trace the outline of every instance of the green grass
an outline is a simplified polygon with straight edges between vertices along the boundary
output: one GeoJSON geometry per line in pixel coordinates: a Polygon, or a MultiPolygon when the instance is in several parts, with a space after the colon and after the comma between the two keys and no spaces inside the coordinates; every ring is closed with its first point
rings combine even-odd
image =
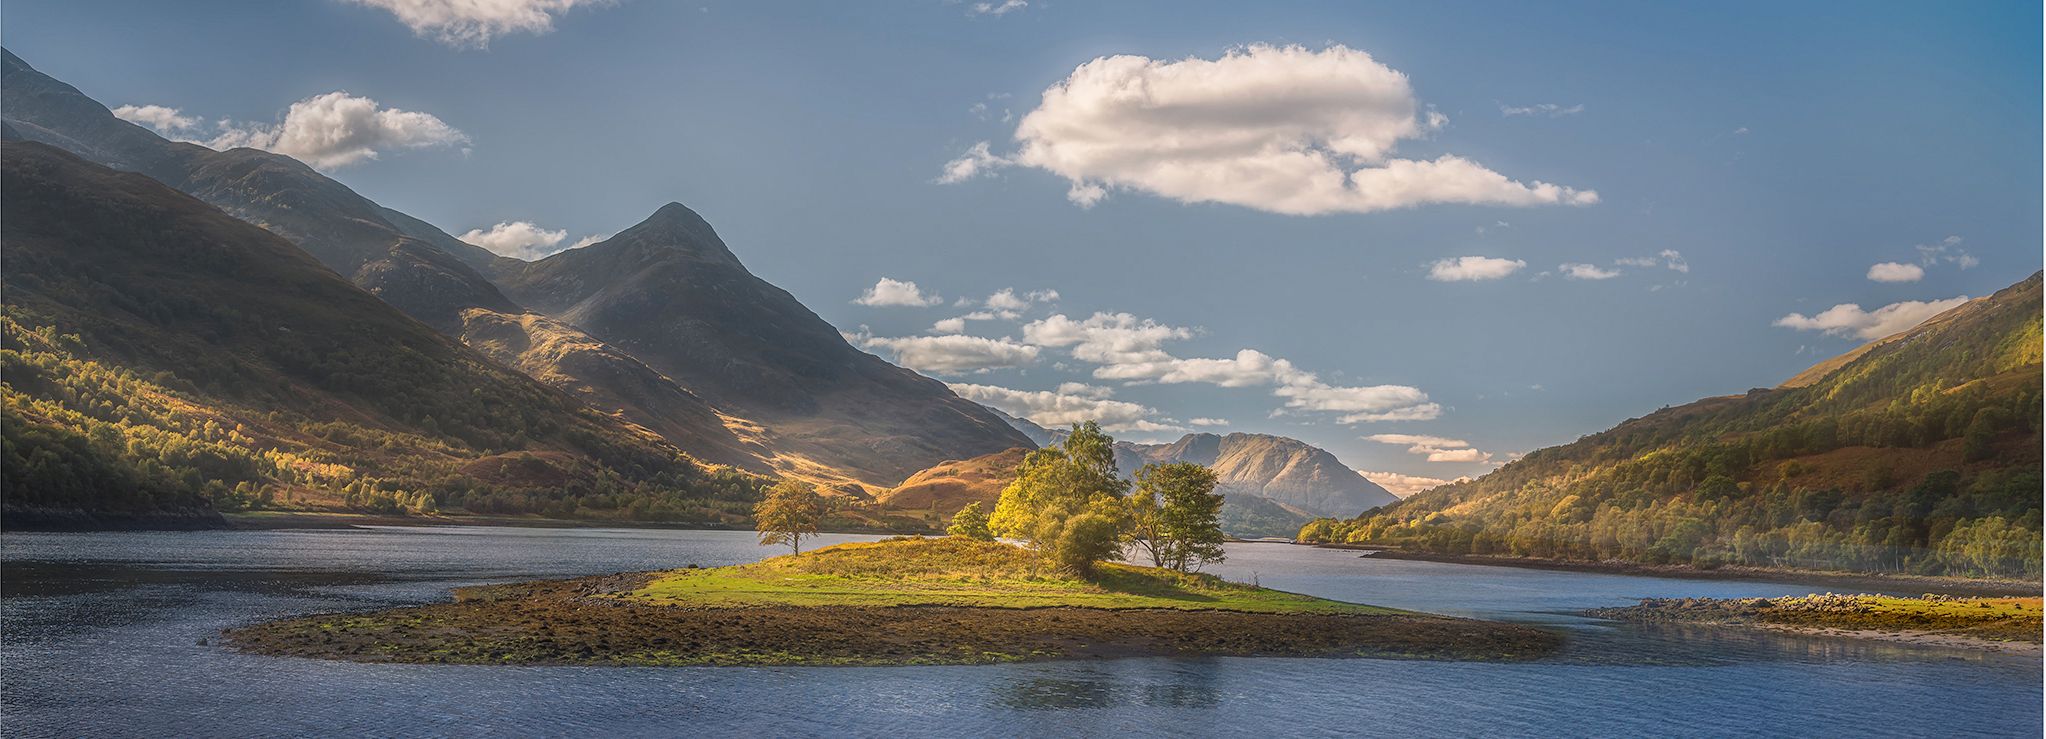
{"type": "Polygon", "coordinates": [[[662,574],[642,589],[612,597],[646,603],[699,607],[800,606],[951,606],[1013,608],[1070,607],[1074,608],[1215,610],[1268,613],[1328,613],[1393,614],[1396,610],[1329,600],[1228,582],[1216,577],[1120,564],[1102,564],[1092,578],[1080,579],[1049,571],[1030,550],[1006,544],[948,537],[847,544],[733,567],[677,570],[662,574]]]}

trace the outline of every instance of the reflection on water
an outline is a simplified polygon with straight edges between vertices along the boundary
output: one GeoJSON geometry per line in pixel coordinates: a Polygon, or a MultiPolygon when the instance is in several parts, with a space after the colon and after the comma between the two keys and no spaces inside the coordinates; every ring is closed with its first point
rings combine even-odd
{"type": "Polygon", "coordinates": [[[1416,610],[1532,622],[1567,633],[1566,647],[1555,657],[1523,665],[1334,659],[1134,659],[960,667],[850,668],[632,668],[367,665],[241,655],[218,645],[220,628],[293,614],[370,609],[445,599],[454,585],[700,564],[712,567],[765,557],[748,532],[381,528],[366,530],[5,535],[0,546],[0,719],[8,736],[407,734],[904,734],[1081,736],[1261,733],[1451,735],[2040,735],[2041,669],[2035,660],[1979,652],[1713,627],[1610,623],[1570,615],[1585,608],[1625,604],[1641,597],[1744,597],[1810,592],[1788,584],[1661,579],[1357,558],[1353,553],[1276,545],[1233,545],[1219,575],[1293,591],[1416,610]]]}

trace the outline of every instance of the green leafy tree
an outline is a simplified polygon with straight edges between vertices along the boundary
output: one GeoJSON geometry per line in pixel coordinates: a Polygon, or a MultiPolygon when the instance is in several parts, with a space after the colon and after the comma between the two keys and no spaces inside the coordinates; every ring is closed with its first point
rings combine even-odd
{"type": "Polygon", "coordinates": [[[800,554],[800,543],[803,536],[816,534],[824,512],[823,500],[812,484],[794,480],[783,480],[769,489],[765,497],[754,509],[760,544],[764,546],[782,544],[791,545],[792,553],[800,554]]]}
{"type": "Polygon", "coordinates": [[[989,527],[989,515],[979,501],[968,505],[955,514],[947,530],[948,535],[981,541],[991,541],[995,538],[989,527]]]}
{"type": "Polygon", "coordinates": [[[1149,556],[1154,565],[1184,572],[1197,571],[1203,564],[1222,561],[1224,536],[1218,521],[1225,496],[1213,493],[1217,481],[1213,471],[1199,464],[1183,463],[1149,464],[1138,471],[1135,492],[1129,497],[1128,538],[1135,547],[1149,556]]]}
{"type": "Polygon", "coordinates": [[[1103,433],[1094,421],[1074,425],[1064,442],[1031,452],[1019,467],[1017,478],[1005,488],[989,521],[992,534],[1024,540],[1050,557],[1062,568],[1080,575],[1091,574],[1093,563],[1113,555],[1119,541],[1124,498],[1130,483],[1119,476],[1114,459],[1113,439],[1103,433]]]}

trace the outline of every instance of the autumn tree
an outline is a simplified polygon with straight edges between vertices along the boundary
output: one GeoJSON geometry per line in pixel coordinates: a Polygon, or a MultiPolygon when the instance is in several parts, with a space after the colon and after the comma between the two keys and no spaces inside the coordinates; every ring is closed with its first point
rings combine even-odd
{"type": "Polygon", "coordinates": [[[1217,480],[1214,472],[1201,464],[1183,463],[1150,464],[1137,471],[1135,492],[1129,497],[1127,537],[1133,546],[1147,555],[1155,566],[1186,572],[1198,570],[1203,564],[1222,561],[1224,536],[1218,523],[1224,496],[1213,493],[1217,480]]]}
{"type": "Polygon", "coordinates": [[[1131,484],[1119,476],[1114,458],[1113,439],[1103,433],[1094,421],[1075,424],[1063,442],[1031,452],[1020,465],[1017,478],[1004,489],[989,523],[992,534],[1024,540],[1066,570],[1080,575],[1090,574],[1093,564],[1116,553],[1124,510],[1123,499],[1131,484]]]}
{"type": "Polygon", "coordinates": [[[991,541],[995,538],[989,527],[989,516],[980,502],[973,502],[956,513],[947,529],[947,534],[964,538],[981,541],[991,541]]]}
{"type": "Polygon", "coordinates": [[[782,480],[769,489],[765,497],[754,509],[760,544],[764,546],[782,544],[791,545],[793,553],[800,554],[800,541],[806,535],[815,535],[824,513],[824,502],[811,483],[794,480],[782,480]]]}

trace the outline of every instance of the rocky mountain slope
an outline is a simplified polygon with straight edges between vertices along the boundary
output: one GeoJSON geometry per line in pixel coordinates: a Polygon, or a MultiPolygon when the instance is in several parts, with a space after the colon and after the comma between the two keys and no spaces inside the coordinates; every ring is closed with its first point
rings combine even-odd
{"type": "Polygon", "coordinates": [[[1991,296],[1968,302],[1913,328],[1815,366],[1781,386],[1667,408],[1566,445],[1539,450],[1476,480],[1443,486],[1356,520],[1318,520],[1302,531],[1303,538],[1380,543],[1450,554],[1496,554],[1570,559],[1749,565],[2038,578],[2041,566],[2041,275],[2035,274],[1991,296]]]}
{"type": "Polygon", "coordinates": [[[0,251],[4,251],[4,316],[0,316],[0,398],[4,398],[4,478],[0,492],[9,525],[96,525],[137,517],[204,519],[213,511],[253,505],[423,512],[444,509],[710,521],[741,517],[760,483],[707,468],[644,429],[592,411],[574,399],[486,359],[347,282],[292,244],[140,174],[114,172],[43,144],[13,141],[0,146],[0,251]]]}
{"type": "Polygon", "coordinates": [[[1029,441],[985,408],[957,397],[945,385],[860,351],[787,292],[749,273],[702,217],[673,202],[643,221],[603,242],[531,262],[498,262],[492,276],[515,301],[582,329],[671,378],[722,411],[760,424],[780,467],[798,470],[806,466],[834,470],[873,488],[889,488],[930,465],[1029,445],[1029,441]]]}

